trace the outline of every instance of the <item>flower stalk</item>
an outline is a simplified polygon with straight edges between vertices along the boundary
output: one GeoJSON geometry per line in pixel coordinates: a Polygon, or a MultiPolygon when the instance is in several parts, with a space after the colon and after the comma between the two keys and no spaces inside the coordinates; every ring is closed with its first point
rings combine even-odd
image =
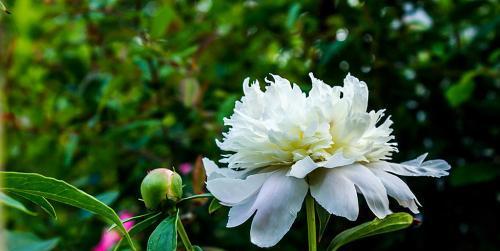
{"type": "Polygon", "coordinates": [[[177,231],[183,243],[183,244],[187,251],[191,251],[193,250],[193,246],[190,241],[186,231],[180,218],[179,216],[177,224],[177,231]]]}
{"type": "Polygon", "coordinates": [[[306,197],[306,207],[307,217],[308,237],[308,250],[311,251],[315,251],[317,250],[316,231],[315,208],[315,204],[314,200],[310,194],[309,193],[306,197]]]}

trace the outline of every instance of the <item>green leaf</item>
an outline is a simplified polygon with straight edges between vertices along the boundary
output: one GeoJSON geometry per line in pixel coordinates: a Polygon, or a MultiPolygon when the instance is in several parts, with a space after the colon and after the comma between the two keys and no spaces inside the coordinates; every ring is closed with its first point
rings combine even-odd
{"type": "Polygon", "coordinates": [[[21,211],[30,215],[36,215],[36,213],[27,209],[22,203],[5,194],[1,192],[0,193],[0,204],[3,204],[7,206],[21,211]]]}
{"type": "Polygon", "coordinates": [[[341,247],[349,243],[359,239],[371,236],[395,231],[407,228],[412,224],[413,218],[410,214],[406,213],[395,213],[385,217],[384,219],[374,219],[374,220],[346,230],[337,235],[332,241],[326,250],[332,251],[336,251],[341,247]]]}
{"type": "MultiPolygon", "coordinates": [[[[96,199],[109,206],[110,205],[114,202],[115,202],[119,195],[119,192],[117,191],[108,191],[106,192],[105,192],[95,196],[96,199]]],[[[83,211],[81,214],[82,218],[85,219],[92,217],[92,214],[87,211],[83,211]]]]}
{"type": "Polygon", "coordinates": [[[215,197],[211,202],[208,209],[209,214],[211,214],[219,209],[223,207],[215,197]]]}
{"type": "Polygon", "coordinates": [[[157,227],[153,232],[149,238],[147,246],[147,251],[175,251],[177,247],[177,231],[178,211],[176,214],[168,217],[163,220],[157,227]]]}
{"type": "Polygon", "coordinates": [[[48,251],[52,250],[56,247],[59,242],[59,238],[55,238],[46,240],[43,240],[31,233],[23,232],[16,232],[6,231],[6,238],[7,250],[24,251],[48,251]]]}
{"type": "MultiPolygon", "coordinates": [[[[131,228],[128,232],[130,236],[134,236],[134,235],[139,233],[143,231],[160,220],[162,214],[163,213],[159,212],[154,215],[148,218],[143,221],[138,223],[131,228]]],[[[121,245],[121,243],[123,239],[121,239],[115,246],[113,250],[113,251],[117,251],[121,245]]]]}
{"type": "Polygon", "coordinates": [[[48,214],[52,217],[52,218],[57,219],[56,211],[52,205],[48,200],[43,197],[19,191],[13,191],[11,192],[27,199],[41,207],[48,214]]]}
{"type": "Polygon", "coordinates": [[[148,218],[141,222],[135,225],[129,230],[129,234],[132,236],[143,231],[150,226],[158,222],[161,217],[162,213],[160,212],[158,213],[157,213],[153,216],[148,218]]]}
{"type": "MultiPolygon", "coordinates": [[[[158,214],[157,212],[152,212],[150,213],[134,216],[123,220],[122,219],[122,223],[126,223],[132,221],[133,221],[144,218],[158,214]]],[[[108,232],[116,228],[116,224],[112,224],[107,230],[108,232]]]]}
{"type": "Polygon", "coordinates": [[[4,2],[0,1],[0,10],[1,10],[6,13],[9,14],[11,14],[4,4],[2,3],[4,2]]]}
{"type": "Polygon", "coordinates": [[[204,250],[200,247],[195,245],[194,247],[193,245],[193,251],[202,251],[204,250]]]}
{"type": "Polygon", "coordinates": [[[125,236],[131,247],[135,250],[133,243],[116,212],[112,209],[94,197],[63,181],[33,173],[4,172],[0,172],[0,174],[4,179],[4,183],[2,188],[8,191],[18,192],[22,192],[40,196],[66,204],[87,210],[101,216],[108,221],[117,224],[120,231],[125,236]]]}
{"type": "Polygon", "coordinates": [[[216,115],[217,121],[222,124],[225,117],[229,117],[233,112],[234,106],[235,108],[235,102],[240,98],[236,95],[228,95],[230,96],[226,97],[219,107],[217,112],[216,115]]]}
{"type": "Polygon", "coordinates": [[[161,37],[165,33],[166,29],[175,16],[175,13],[173,9],[168,5],[164,5],[155,12],[153,18],[152,17],[151,29],[151,33],[150,33],[153,38],[161,37]]]}
{"type": "Polygon", "coordinates": [[[316,208],[316,212],[318,217],[319,223],[319,235],[318,242],[319,240],[320,242],[326,228],[328,223],[331,216],[331,214],[327,211],[320,205],[317,205],[316,208]]]}
{"type": "Polygon", "coordinates": [[[451,86],[447,90],[445,94],[447,99],[449,103],[452,107],[457,107],[463,103],[469,100],[474,90],[475,86],[473,79],[478,73],[475,71],[469,71],[463,75],[458,83],[451,86]]]}
{"type": "Polygon", "coordinates": [[[349,37],[346,40],[342,41],[338,41],[331,42],[327,44],[320,45],[320,51],[322,51],[322,55],[319,63],[320,65],[324,65],[328,63],[331,59],[342,51],[347,45],[350,41],[349,37]]]}
{"type": "Polygon", "coordinates": [[[71,166],[71,165],[73,161],[74,155],[78,146],[79,140],[79,136],[76,134],[70,134],[65,147],[64,166],[67,167],[71,166]]]}
{"type": "Polygon", "coordinates": [[[294,3],[290,8],[288,12],[287,23],[287,28],[289,29],[293,28],[294,25],[300,13],[300,9],[301,7],[300,3],[294,3]]]}

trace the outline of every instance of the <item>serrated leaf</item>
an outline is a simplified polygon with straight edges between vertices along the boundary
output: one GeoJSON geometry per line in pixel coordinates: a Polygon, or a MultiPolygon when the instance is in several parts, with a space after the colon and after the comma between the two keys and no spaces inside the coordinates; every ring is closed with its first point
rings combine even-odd
{"type": "Polygon", "coordinates": [[[37,214],[36,213],[26,208],[22,203],[11,197],[1,192],[0,193],[0,204],[2,204],[11,208],[13,208],[33,216],[37,214]]]}
{"type": "Polygon", "coordinates": [[[337,235],[332,241],[326,250],[332,251],[336,251],[341,247],[347,244],[356,240],[371,236],[395,231],[407,228],[412,224],[413,220],[413,216],[407,213],[395,213],[385,217],[384,219],[374,219],[374,220],[357,226],[346,230],[337,235]]]}
{"type": "Polygon", "coordinates": [[[211,214],[219,209],[223,207],[215,197],[211,202],[208,209],[209,213],[210,214],[211,214]]]}
{"type": "Polygon", "coordinates": [[[120,231],[125,237],[132,248],[135,250],[133,243],[116,212],[112,209],[94,197],[63,181],[33,173],[4,172],[0,172],[0,176],[3,176],[4,182],[2,189],[15,192],[18,191],[44,197],[48,199],[53,200],[76,207],[84,209],[94,213],[102,217],[108,221],[117,224],[120,231]]]}
{"type": "Polygon", "coordinates": [[[319,225],[319,236],[318,241],[321,241],[323,235],[331,216],[331,214],[322,207],[323,206],[317,205],[316,208],[316,212],[318,217],[319,225]]]}
{"type": "Polygon", "coordinates": [[[31,233],[23,232],[18,232],[6,231],[5,234],[6,238],[7,250],[24,251],[48,251],[52,250],[56,247],[59,242],[59,238],[55,238],[46,240],[43,240],[31,233]]]}
{"type": "Polygon", "coordinates": [[[176,214],[168,217],[163,220],[152,233],[149,237],[147,247],[147,251],[175,251],[177,248],[177,233],[178,211],[176,214]]]}
{"type": "Polygon", "coordinates": [[[15,191],[17,192],[13,192],[13,193],[25,198],[36,204],[41,207],[44,211],[52,217],[52,218],[57,219],[56,211],[52,205],[48,200],[43,197],[19,191],[15,191]]]}

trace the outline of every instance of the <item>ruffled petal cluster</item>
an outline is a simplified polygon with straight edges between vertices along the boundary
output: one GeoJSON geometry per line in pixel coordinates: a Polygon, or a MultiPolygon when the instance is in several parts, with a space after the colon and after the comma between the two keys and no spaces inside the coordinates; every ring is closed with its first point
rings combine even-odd
{"type": "Polygon", "coordinates": [[[219,162],[227,164],[227,168],[219,168],[214,162],[207,159],[203,160],[207,175],[207,189],[223,204],[231,207],[227,227],[234,227],[243,223],[253,216],[250,234],[252,242],[261,247],[272,247],[288,232],[302,206],[305,197],[309,191],[316,201],[330,213],[355,221],[359,212],[357,194],[362,194],[371,210],[377,217],[382,218],[390,213],[388,196],[395,198],[400,205],[416,213],[420,204],[407,185],[395,175],[440,177],[448,174],[449,165],[443,160],[424,161],[426,154],[410,161],[398,164],[390,162],[391,155],[398,150],[392,133],[390,117],[384,118],[384,110],[367,111],[368,99],[368,89],[365,83],[350,75],[346,76],[343,86],[330,86],[310,74],[313,86],[307,95],[296,85],[281,77],[272,74],[273,81],[266,79],[267,85],[263,91],[257,81],[251,83],[248,78],[243,82],[244,95],[235,105],[234,113],[223,122],[229,129],[216,144],[226,153],[219,162]]]}

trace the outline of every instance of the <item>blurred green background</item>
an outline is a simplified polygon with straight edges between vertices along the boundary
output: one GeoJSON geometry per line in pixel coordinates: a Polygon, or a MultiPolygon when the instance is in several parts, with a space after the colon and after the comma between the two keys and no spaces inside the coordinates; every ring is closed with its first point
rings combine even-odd
{"type": "MultiPolygon", "coordinates": [[[[0,117],[5,127],[5,168],[12,171],[35,172],[65,180],[94,195],[117,209],[139,214],[145,210],[139,199],[139,184],[147,171],[159,167],[179,167],[181,163],[192,163],[193,170],[184,174],[187,194],[203,192],[203,173],[199,158],[203,155],[217,160],[220,153],[214,141],[223,131],[222,118],[231,114],[234,103],[242,94],[242,82],[245,77],[262,80],[271,72],[297,82],[305,91],[310,89],[309,71],[329,84],[339,84],[348,72],[367,82],[370,92],[370,109],[386,108],[392,116],[400,153],[395,155],[395,162],[411,159],[427,151],[431,158],[444,158],[452,164],[451,176],[440,179],[414,178],[406,180],[423,205],[420,226],[392,234],[365,239],[350,245],[348,250],[498,250],[500,239],[498,230],[500,206],[499,168],[500,58],[499,38],[500,6],[498,1],[437,0],[433,1],[306,1],[228,1],[206,0],[197,1],[39,0],[6,0],[12,15],[0,13],[0,85],[7,104],[0,117]]],[[[30,232],[43,239],[60,238],[55,250],[89,250],[98,243],[105,224],[83,211],[57,204],[58,221],[42,213],[35,217],[9,209],[6,228],[12,231],[30,232]]],[[[227,209],[208,215],[206,203],[196,203],[183,209],[188,231],[194,243],[229,250],[258,250],[249,242],[249,223],[231,230],[225,229],[227,209]]],[[[273,250],[306,250],[305,213],[301,212],[291,231],[273,250]]],[[[324,248],[335,234],[357,223],[334,216],[321,243],[324,248]]],[[[374,218],[362,201],[359,222],[374,218]]],[[[136,238],[144,248],[147,234],[136,238]]],[[[404,211],[392,201],[393,211],[404,211]]]]}

